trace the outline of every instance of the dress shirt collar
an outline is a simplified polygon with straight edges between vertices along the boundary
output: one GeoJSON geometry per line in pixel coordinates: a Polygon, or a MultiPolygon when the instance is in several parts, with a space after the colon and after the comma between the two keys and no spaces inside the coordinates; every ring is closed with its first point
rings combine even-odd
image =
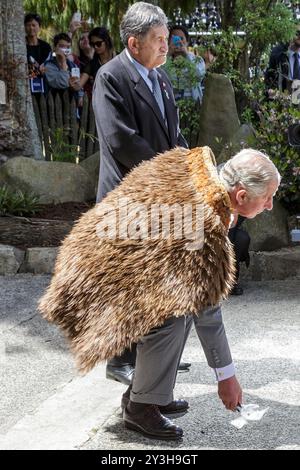
{"type": "MultiPolygon", "coordinates": [[[[126,49],[126,54],[131,63],[132,63],[138,72],[144,80],[148,86],[151,92],[152,92],[153,86],[153,84],[149,78],[148,73],[149,75],[149,69],[148,69],[133,58],[130,54],[127,48],[126,49]]],[[[156,70],[158,69],[154,69],[152,70],[156,70]]]]}

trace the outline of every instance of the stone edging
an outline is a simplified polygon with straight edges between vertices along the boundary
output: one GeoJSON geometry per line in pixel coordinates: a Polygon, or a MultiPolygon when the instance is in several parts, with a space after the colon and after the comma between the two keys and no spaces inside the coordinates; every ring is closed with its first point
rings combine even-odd
{"type": "Polygon", "coordinates": [[[11,275],[19,273],[48,274],[53,272],[54,265],[58,250],[58,247],[38,247],[28,248],[24,251],[9,245],[0,245],[0,275],[11,275]]]}
{"type": "MultiPolygon", "coordinates": [[[[262,281],[267,280],[282,280],[287,278],[300,276],[300,245],[269,252],[250,252],[251,261],[249,270],[245,268],[243,263],[241,273],[241,280],[248,280],[262,281]]],[[[0,245],[0,275],[11,275],[19,273],[48,274],[53,273],[55,261],[59,247],[37,247],[21,250],[9,245],[0,245]]]]}

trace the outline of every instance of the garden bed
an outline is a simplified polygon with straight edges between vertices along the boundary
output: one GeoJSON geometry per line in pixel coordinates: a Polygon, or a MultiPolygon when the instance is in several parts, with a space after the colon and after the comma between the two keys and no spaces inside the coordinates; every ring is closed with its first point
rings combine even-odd
{"type": "Polygon", "coordinates": [[[0,217],[0,244],[11,245],[21,249],[26,249],[32,247],[52,247],[59,246],[64,238],[71,230],[76,220],[86,211],[93,207],[94,203],[87,203],[70,202],[54,205],[43,205],[39,211],[34,216],[28,217],[22,217],[10,216],[0,217]]]}

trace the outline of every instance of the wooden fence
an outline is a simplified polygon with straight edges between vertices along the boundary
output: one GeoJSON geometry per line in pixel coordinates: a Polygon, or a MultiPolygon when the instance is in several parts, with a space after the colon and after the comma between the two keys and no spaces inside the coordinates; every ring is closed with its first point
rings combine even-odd
{"type": "Polygon", "coordinates": [[[71,150],[77,148],[73,158],[79,157],[81,161],[99,150],[99,144],[97,136],[95,121],[92,105],[86,94],[83,98],[83,106],[80,112],[80,118],[78,119],[77,108],[75,98],[67,90],[53,94],[50,90],[46,98],[43,94],[36,95],[32,95],[34,111],[39,134],[45,153],[45,159],[49,161],[53,159],[54,147],[57,146],[57,131],[61,130],[61,135],[63,135],[63,145],[71,150]]]}

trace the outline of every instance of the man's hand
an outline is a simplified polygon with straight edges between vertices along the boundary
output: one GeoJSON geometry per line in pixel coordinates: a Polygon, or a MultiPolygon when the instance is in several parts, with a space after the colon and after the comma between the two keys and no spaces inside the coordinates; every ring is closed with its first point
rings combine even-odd
{"type": "Polygon", "coordinates": [[[232,411],[236,409],[237,405],[242,403],[242,390],[235,376],[229,378],[222,381],[218,382],[218,394],[226,408],[232,411]]]}

